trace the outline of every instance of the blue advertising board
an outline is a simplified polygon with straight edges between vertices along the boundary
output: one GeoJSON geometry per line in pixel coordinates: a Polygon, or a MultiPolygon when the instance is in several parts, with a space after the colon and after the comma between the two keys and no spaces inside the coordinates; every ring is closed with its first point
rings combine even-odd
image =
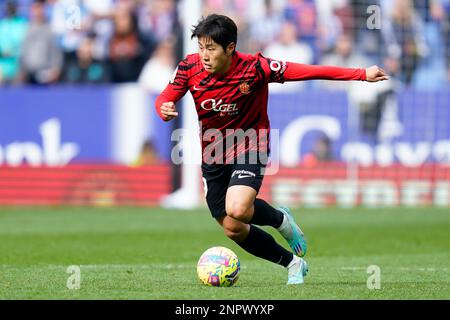
{"type": "MultiPolygon", "coordinates": [[[[24,87],[0,88],[0,164],[18,165],[27,162],[34,165],[63,165],[67,163],[132,163],[139,153],[144,140],[151,138],[161,159],[169,161],[172,144],[170,140],[172,124],[164,122],[157,116],[153,106],[154,98],[140,92],[138,88],[108,87],[87,87],[24,87]]],[[[363,165],[389,165],[393,163],[415,166],[430,162],[450,164],[450,90],[430,92],[404,91],[398,94],[389,110],[384,110],[377,133],[366,133],[361,128],[361,115],[358,108],[350,104],[346,92],[316,91],[312,90],[291,94],[271,94],[269,100],[269,114],[272,131],[278,130],[280,139],[272,139],[272,149],[279,146],[279,154],[271,152],[273,157],[279,156],[280,164],[287,167],[297,166],[314,147],[320,137],[327,136],[331,142],[331,152],[333,160],[354,161],[363,165]]]]}
{"type": "Polygon", "coordinates": [[[70,162],[81,162],[85,161],[106,162],[111,160],[110,144],[111,116],[110,89],[100,87],[92,88],[88,87],[84,88],[40,88],[23,87],[19,88],[0,88],[0,95],[0,160],[5,163],[18,164],[23,157],[35,164],[64,164],[70,162]]]}
{"type": "Polygon", "coordinates": [[[395,163],[400,163],[409,166],[418,166],[424,163],[441,163],[450,164],[450,89],[433,92],[404,91],[396,95],[389,105],[383,106],[377,130],[370,132],[363,131],[363,115],[358,107],[351,104],[345,92],[310,91],[293,94],[274,94],[269,97],[269,115],[272,131],[279,130],[279,141],[271,141],[279,146],[279,155],[281,164],[290,167],[298,165],[307,153],[311,153],[314,148],[314,144],[322,137],[328,137],[331,142],[331,155],[334,160],[353,161],[362,165],[389,165],[395,163]]]}

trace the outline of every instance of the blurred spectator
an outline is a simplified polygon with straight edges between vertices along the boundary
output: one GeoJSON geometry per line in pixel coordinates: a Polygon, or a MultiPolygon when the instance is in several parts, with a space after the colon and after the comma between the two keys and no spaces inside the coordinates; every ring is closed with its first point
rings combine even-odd
{"type": "MultiPolygon", "coordinates": [[[[350,4],[348,0],[336,0],[332,1],[329,1],[333,3],[333,13],[339,21],[342,27],[342,33],[353,35],[355,32],[356,22],[353,13],[353,9],[350,4]]],[[[317,3],[321,1],[316,1],[317,3]]]]}
{"type": "Polygon", "coordinates": [[[175,39],[169,38],[159,44],[152,56],[145,65],[139,77],[139,83],[148,93],[158,93],[163,90],[172,77],[175,67],[175,52],[174,54],[175,39]]]}
{"type": "Polygon", "coordinates": [[[296,25],[297,29],[297,37],[303,41],[310,45],[316,55],[317,53],[317,41],[318,29],[317,12],[314,0],[288,0],[286,6],[284,10],[284,15],[287,20],[292,22],[296,25]]]}
{"type": "Polygon", "coordinates": [[[247,1],[243,0],[204,0],[203,12],[203,15],[207,15],[213,13],[218,13],[230,16],[233,20],[237,15],[242,17],[245,13],[247,9],[247,1]]]}
{"type": "MultiPolygon", "coordinates": [[[[130,13],[134,13],[136,9],[138,4],[136,0],[114,0],[115,10],[120,11],[125,11],[130,13]]],[[[95,2],[98,2],[98,0],[86,0],[93,3],[95,2]]]]}
{"type": "Polygon", "coordinates": [[[86,10],[82,4],[82,0],[47,0],[46,5],[46,12],[48,12],[49,23],[58,40],[58,44],[64,53],[75,53],[76,50],[83,36],[82,29],[86,28],[87,13],[86,10]]]}
{"type": "Polygon", "coordinates": [[[174,0],[152,0],[150,1],[143,1],[144,3],[138,12],[138,24],[139,28],[144,35],[148,37],[155,38],[159,42],[169,38],[173,33],[174,28],[177,22],[177,16],[175,2],[174,0]]]}
{"type": "Polygon", "coordinates": [[[136,82],[143,67],[146,61],[152,52],[155,45],[146,40],[140,33],[137,27],[137,20],[135,16],[126,10],[116,10],[114,17],[114,33],[109,44],[109,60],[112,79],[114,83],[136,82]]]}
{"type": "Polygon", "coordinates": [[[446,0],[413,0],[413,5],[416,10],[416,12],[423,22],[427,23],[432,21],[441,20],[444,16],[444,9],[443,5],[446,0]]]}
{"type": "Polygon", "coordinates": [[[95,84],[106,83],[110,81],[109,71],[106,64],[102,61],[96,60],[93,54],[95,39],[95,35],[90,35],[82,40],[80,45],[77,50],[76,59],[70,60],[65,64],[62,76],[61,81],[65,83],[76,84],[95,84]]]}
{"type": "Polygon", "coordinates": [[[108,55],[108,43],[114,32],[114,25],[112,19],[116,5],[119,5],[119,3],[116,4],[114,0],[105,0],[101,1],[95,0],[83,0],[83,6],[89,14],[83,21],[86,21],[85,25],[81,28],[86,32],[92,32],[96,34],[93,50],[93,54],[96,59],[106,59],[108,55]]]}
{"type": "Polygon", "coordinates": [[[275,41],[280,32],[281,26],[283,22],[283,17],[280,11],[276,8],[274,4],[274,0],[264,0],[264,4],[261,16],[255,17],[250,21],[249,31],[250,35],[249,40],[250,44],[249,48],[249,52],[263,51],[265,47],[266,47],[275,41]]]}
{"type": "Polygon", "coordinates": [[[420,31],[425,42],[426,40],[427,52],[426,56],[422,57],[413,78],[412,85],[416,88],[422,88],[428,90],[432,90],[446,87],[447,79],[445,53],[445,29],[446,21],[444,5],[444,0],[414,0],[416,12],[423,22],[423,29],[420,31]]]}
{"type": "Polygon", "coordinates": [[[6,11],[6,17],[0,21],[0,84],[5,83],[12,83],[19,71],[19,62],[21,47],[28,27],[28,23],[26,19],[18,16],[17,13],[17,4],[11,0],[5,3],[6,11]]]}
{"type": "MultiPolygon", "coordinates": [[[[264,52],[264,54],[268,57],[281,60],[306,64],[311,64],[313,61],[313,51],[307,44],[297,41],[297,38],[295,26],[292,22],[286,21],[282,26],[278,38],[279,40],[268,46],[264,52]]],[[[304,82],[290,82],[282,85],[275,83],[271,84],[271,92],[295,92],[299,90],[303,87],[304,82]]]]}
{"type": "MultiPolygon", "coordinates": [[[[389,74],[399,79],[402,83],[420,88],[436,89],[445,86],[444,79],[447,73],[450,80],[450,0],[251,0],[203,0],[202,16],[213,12],[228,15],[234,19],[239,29],[238,50],[245,52],[264,52],[270,56],[283,41],[279,36],[282,25],[288,20],[295,26],[297,41],[308,45],[299,57],[300,62],[309,63],[307,58],[312,50],[312,64],[323,63],[323,55],[333,54],[336,43],[343,33],[349,36],[354,48],[367,59],[386,68],[389,74]],[[374,5],[381,9],[381,29],[368,29],[368,18],[374,13],[366,10],[374,5]]],[[[156,44],[162,42],[176,34],[180,35],[177,0],[0,0],[0,75],[4,82],[12,82],[18,68],[17,58],[21,51],[21,40],[29,15],[34,21],[30,31],[38,37],[28,37],[22,58],[24,70],[21,74],[27,83],[53,83],[57,76],[59,51],[63,51],[64,63],[73,67],[77,61],[78,49],[88,33],[96,33],[92,48],[93,61],[107,60],[111,65],[113,82],[135,81],[156,44]],[[29,45],[48,41],[48,23],[57,38],[57,45],[42,45],[38,51],[44,55],[30,55],[29,45]],[[37,22],[35,2],[41,3],[42,17],[48,17],[48,22],[37,22]],[[77,14],[81,15],[79,21],[72,20],[77,14]],[[45,33],[35,32],[38,25],[45,33]],[[50,63],[44,66],[44,60],[50,63]],[[16,6],[8,5],[15,2],[16,6]]],[[[288,57],[281,59],[296,61],[288,57]]],[[[181,41],[177,41],[177,45],[181,46],[181,41]]]]}
{"type": "MultiPolygon", "coordinates": [[[[438,54],[440,60],[441,58],[446,69],[446,75],[445,77],[448,83],[450,80],[450,0],[416,0],[415,3],[419,3],[422,7],[425,6],[424,10],[418,10],[422,16],[426,24],[427,31],[425,36],[430,48],[430,57],[428,58],[435,60],[438,54]]],[[[436,70],[432,70],[432,72],[436,72],[436,70]]]]}
{"type": "MultiPolygon", "coordinates": [[[[355,50],[353,44],[351,35],[345,34],[341,34],[337,40],[333,52],[328,54],[324,56],[320,62],[321,65],[327,65],[344,67],[351,68],[357,67],[361,68],[365,68],[370,66],[371,62],[364,56],[355,50]]],[[[333,90],[346,90],[350,88],[354,83],[350,82],[345,82],[341,81],[337,82],[333,81],[319,81],[320,85],[326,88],[333,90]]]]}
{"type": "Polygon", "coordinates": [[[4,19],[7,15],[7,6],[4,5],[8,3],[6,2],[14,2],[16,6],[17,14],[19,16],[23,18],[28,18],[31,5],[34,1],[35,0],[11,0],[13,1],[7,0],[4,0],[0,1],[0,19],[4,19]]]}
{"type": "Polygon", "coordinates": [[[383,26],[382,30],[387,49],[387,60],[385,63],[388,68],[387,72],[398,77],[404,84],[409,85],[413,79],[414,74],[421,59],[428,54],[428,48],[424,36],[422,19],[416,13],[413,4],[411,0],[395,0],[389,4],[387,17],[388,19],[383,26]]]}
{"type": "Polygon", "coordinates": [[[383,14],[382,10],[376,11],[376,10],[381,8],[380,0],[349,0],[352,8],[354,20],[353,41],[360,51],[372,59],[375,64],[382,64],[383,49],[384,45],[380,45],[383,41],[381,30],[382,26],[382,21],[381,17],[377,16],[378,13],[383,14]],[[367,27],[369,22],[370,28],[367,27]],[[371,9],[368,13],[369,8],[371,9]],[[381,27],[377,28],[377,26],[381,27]]]}
{"type": "Polygon", "coordinates": [[[327,1],[315,1],[316,6],[317,10],[317,24],[318,44],[320,52],[326,52],[333,49],[339,36],[340,35],[345,32],[345,29],[343,21],[347,21],[345,19],[341,19],[337,14],[346,11],[342,8],[346,8],[347,0],[331,0],[327,1]]]}
{"type": "MultiPolygon", "coordinates": [[[[239,39],[250,39],[249,23],[250,23],[247,12],[249,11],[249,5],[250,1],[240,0],[204,0],[203,2],[202,15],[205,16],[215,13],[219,13],[228,16],[235,22],[237,27],[239,31],[239,39]]],[[[250,52],[250,50],[254,49],[252,41],[238,41],[236,49],[242,52],[250,52]]]]}
{"type": "Polygon", "coordinates": [[[160,163],[160,161],[157,153],[153,143],[151,140],[148,140],[144,142],[142,146],[141,151],[137,159],[133,162],[132,166],[138,167],[139,166],[143,166],[154,165],[160,163]]]}
{"type": "Polygon", "coordinates": [[[305,155],[302,164],[308,167],[312,167],[316,166],[321,162],[326,162],[333,161],[334,157],[333,158],[332,152],[331,141],[329,137],[325,135],[321,135],[314,143],[311,152],[305,155]]]}
{"type": "MultiPolygon", "coordinates": [[[[385,105],[392,92],[393,81],[387,81],[383,83],[372,84],[369,86],[364,82],[341,82],[319,81],[320,86],[329,90],[343,90],[347,92],[349,96],[350,103],[356,106],[360,113],[360,122],[361,128],[365,133],[369,134],[369,138],[376,140],[378,132],[379,125],[385,105]]],[[[372,64],[367,58],[355,50],[353,46],[352,37],[347,34],[342,34],[337,41],[334,52],[323,57],[321,64],[334,66],[366,68],[372,64]]]]}
{"type": "Polygon", "coordinates": [[[444,36],[446,63],[447,67],[448,82],[450,82],[450,0],[445,0],[443,6],[445,14],[443,22],[443,26],[444,36]]]}
{"type": "Polygon", "coordinates": [[[30,18],[30,25],[23,43],[21,59],[21,80],[26,83],[33,84],[50,84],[56,82],[59,78],[63,61],[62,53],[56,42],[56,39],[46,18],[45,13],[45,0],[37,0],[31,5],[30,18]]]}

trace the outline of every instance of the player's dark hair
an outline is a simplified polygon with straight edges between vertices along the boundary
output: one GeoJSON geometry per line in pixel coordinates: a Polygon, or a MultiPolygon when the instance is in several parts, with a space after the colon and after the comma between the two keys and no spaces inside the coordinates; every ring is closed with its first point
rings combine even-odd
{"type": "Polygon", "coordinates": [[[222,15],[215,14],[211,14],[206,17],[201,19],[197,26],[193,27],[191,39],[196,38],[204,37],[211,38],[215,42],[221,45],[225,51],[229,44],[233,43],[237,44],[237,27],[233,20],[226,16],[222,15]]]}

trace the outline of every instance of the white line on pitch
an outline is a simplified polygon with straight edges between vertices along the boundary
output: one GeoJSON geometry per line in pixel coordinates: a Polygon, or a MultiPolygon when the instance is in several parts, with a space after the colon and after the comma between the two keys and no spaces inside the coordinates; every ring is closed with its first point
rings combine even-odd
{"type": "MultiPolygon", "coordinates": [[[[175,264],[151,264],[140,264],[136,265],[130,264],[99,264],[77,265],[81,268],[86,269],[158,269],[186,269],[195,268],[196,264],[195,263],[175,264]]],[[[385,270],[402,271],[415,271],[438,272],[450,272],[450,268],[422,267],[393,267],[385,266],[387,267],[380,267],[385,270]]],[[[70,265],[56,265],[52,264],[48,265],[39,265],[29,266],[6,264],[0,264],[0,268],[40,268],[44,269],[53,268],[66,268],[70,265]]],[[[340,270],[347,271],[356,271],[367,270],[367,267],[353,266],[345,266],[337,268],[340,270]]],[[[330,270],[333,268],[321,266],[312,266],[312,270],[330,270]]],[[[241,265],[241,269],[247,269],[247,265],[241,265]]]]}

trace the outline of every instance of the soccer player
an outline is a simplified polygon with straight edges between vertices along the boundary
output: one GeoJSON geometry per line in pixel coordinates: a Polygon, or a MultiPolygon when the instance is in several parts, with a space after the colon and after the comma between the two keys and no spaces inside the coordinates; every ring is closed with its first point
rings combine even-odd
{"type": "Polygon", "coordinates": [[[164,121],[169,121],[178,116],[175,106],[189,89],[194,99],[201,129],[205,134],[202,138],[202,171],[207,203],[212,215],[222,227],[226,235],[249,253],[288,268],[288,284],[302,284],[309,269],[303,257],[307,250],[306,240],[302,231],[287,207],[275,208],[257,196],[264,176],[264,169],[267,163],[260,154],[269,153],[268,138],[270,127],[267,111],[268,97],[268,83],[273,82],[297,81],[315,79],[342,80],[357,80],[374,82],[389,79],[384,70],[376,66],[365,69],[357,69],[322,66],[314,66],[276,60],[265,57],[259,53],[255,55],[246,54],[236,51],[237,35],[237,25],[227,16],[212,14],[201,20],[192,32],[192,39],[197,38],[199,52],[188,56],[179,63],[171,81],[156,100],[155,104],[157,112],[164,121]],[[292,250],[292,253],[276,242],[272,236],[255,225],[275,227],[287,241],[292,250]],[[247,142],[252,139],[236,139],[236,132],[256,132],[256,143],[247,142]],[[224,140],[227,145],[222,149],[224,140]],[[232,144],[228,144],[231,136],[232,144]]]}

